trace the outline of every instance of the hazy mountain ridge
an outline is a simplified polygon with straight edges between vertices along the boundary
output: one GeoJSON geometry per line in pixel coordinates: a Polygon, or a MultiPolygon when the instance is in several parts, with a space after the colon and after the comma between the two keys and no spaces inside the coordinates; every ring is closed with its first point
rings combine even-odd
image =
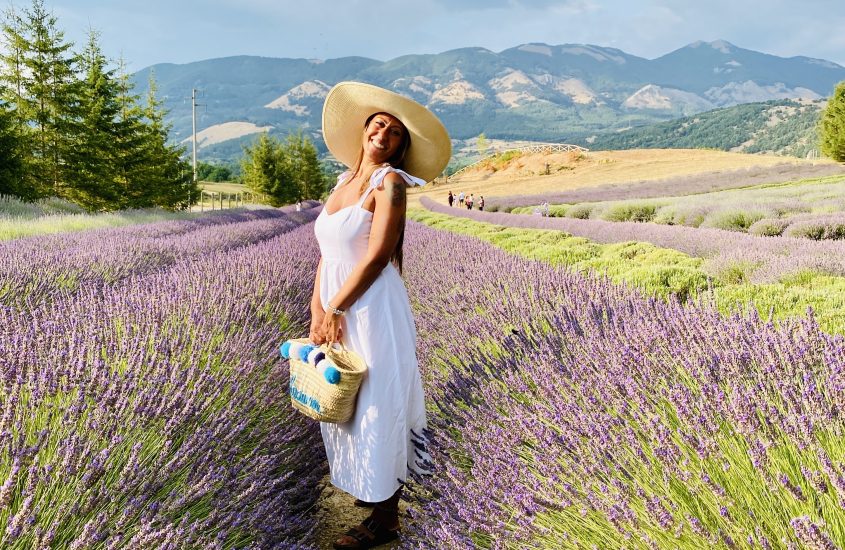
{"type": "Polygon", "coordinates": [[[785,100],[743,104],[714,110],[657,124],[594,136],[578,142],[593,149],[692,148],[708,148],[749,153],[767,153],[803,157],[818,149],[817,127],[820,113],[825,104],[823,100],[785,100]]]}
{"type": "MultiPolygon", "coordinates": [[[[174,139],[180,141],[191,135],[190,88],[201,89],[198,130],[233,122],[272,127],[271,133],[282,135],[293,129],[305,128],[319,142],[320,112],[325,94],[334,83],[344,80],[360,80],[393,89],[426,104],[442,118],[453,137],[466,139],[483,132],[490,137],[552,141],[572,141],[607,132],[651,124],[720,107],[775,99],[827,97],[837,81],[845,80],[845,68],[831,62],[804,57],[783,58],[737,47],[724,41],[693,43],[651,61],[614,48],[577,44],[525,44],[496,53],[482,48],[464,48],[436,54],[407,55],[384,62],[358,57],[323,60],[283,59],[242,56],[202,61],[181,65],[166,64],[150,67],[133,75],[140,91],[144,91],[150,71],[154,72],[174,129],[174,139]]],[[[253,139],[249,136],[208,145],[203,154],[210,157],[228,158],[240,155],[240,141],[253,139]]]]}

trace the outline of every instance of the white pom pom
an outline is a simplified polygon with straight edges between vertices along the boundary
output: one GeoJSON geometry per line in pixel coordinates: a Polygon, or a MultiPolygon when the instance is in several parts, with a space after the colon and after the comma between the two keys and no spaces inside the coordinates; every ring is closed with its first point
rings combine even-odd
{"type": "Polygon", "coordinates": [[[290,351],[290,357],[295,359],[299,359],[300,350],[304,345],[300,342],[291,342],[290,351]]]}
{"type": "Polygon", "coordinates": [[[312,365],[312,366],[316,366],[316,365],[318,361],[318,355],[320,355],[324,353],[319,349],[321,348],[314,348],[308,355],[308,363],[312,365]]]}
{"type": "Polygon", "coordinates": [[[324,375],[326,368],[332,365],[331,361],[330,361],[326,358],[324,358],[317,363],[316,367],[320,375],[324,375]]]}

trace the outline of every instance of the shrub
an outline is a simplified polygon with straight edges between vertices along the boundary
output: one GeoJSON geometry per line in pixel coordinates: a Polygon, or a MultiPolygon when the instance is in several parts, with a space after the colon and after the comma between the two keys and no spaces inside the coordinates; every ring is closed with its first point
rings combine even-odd
{"type": "Polygon", "coordinates": [[[25,201],[13,196],[7,195],[0,195],[0,216],[31,219],[56,214],[82,214],[86,212],[83,208],[66,200],[54,197],[50,197],[31,202],[25,201]]]}
{"type": "Polygon", "coordinates": [[[676,222],[677,205],[667,205],[662,207],[658,208],[652,221],[655,223],[667,225],[674,225],[676,222]]]}
{"type": "Polygon", "coordinates": [[[599,218],[609,221],[620,222],[624,221],[641,222],[648,222],[653,220],[659,205],[652,203],[646,203],[627,202],[612,205],[604,209],[599,218]]]}
{"type": "Polygon", "coordinates": [[[566,217],[570,218],[581,219],[588,219],[590,215],[594,208],[594,206],[590,204],[576,204],[569,208],[566,213],[566,217]]]}
{"type": "Polygon", "coordinates": [[[549,217],[565,217],[567,212],[570,207],[569,205],[551,205],[549,209],[549,217]]]}
{"type": "Polygon", "coordinates": [[[675,207],[673,223],[669,225],[683,225],[691,227],[700,227],[711,211],[711,207],[696,204],[694,205],[679,205],[675,207]]]}
{"type": "Polygon", "coordinates": [[[845,218],[826,217],[813,220],[800,221],[793,223],[786,228],[785,234],[790,237],[805,238],[815,240],[838,240],[845,239],[845,218]]]}
{"type": "Polygon", "coordinates": [[[748,229],[749,234],[764,236],[781,236],[790,222],[786,219],[764,218],[753,223],[748,229]]]}
{"type": "Polygon", "coordinates": [[[712,227],[725,230],[746,232],[752,224],[762,219],[766,216],[766,212],[760,211],[731,208],[717,210],[708,215],[700,226],[708,227],[712,227]]]}

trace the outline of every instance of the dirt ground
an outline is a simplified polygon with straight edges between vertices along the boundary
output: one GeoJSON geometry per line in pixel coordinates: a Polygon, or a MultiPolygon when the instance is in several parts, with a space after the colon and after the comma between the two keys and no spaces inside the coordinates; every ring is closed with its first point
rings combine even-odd
{"type": "Polygon", "coordinates": [[[504,165],[482,165],[442,181],[436,181],[421,189],[409,191],[409,206],[418,206],[420,196],[428,196],[436,201],[445,202],[448,191],[480,194],[489,197],[536,194],[575,189],[628,181],[653,180],[708,172],[736,170],[756,166],[762,167],[788,163],[797,165],[832,164],[830,160],[810,160],[769,155],[757,155],[698,149],[619,150],[579,153],[541,153],[520,155],[504,165]]]}
{"type": "MultiPolygon", "coordinates": [[[[355,498],[332,486],[327,477],[323,480],[325,485],[320,497],[318,515],[320,525],[318,540],[318,546],[321,550],[333,548],[332,543],[351,527],[358,524],[369,515],[370,509],[357,508],[353,505],[355,498]]],[[[398,540],[396,542],[376,547],[380,550],[390,550],[399,548],[398,540]]],[[[405,512],[405,503],[400,501],[400,523],[405,512]]]]}

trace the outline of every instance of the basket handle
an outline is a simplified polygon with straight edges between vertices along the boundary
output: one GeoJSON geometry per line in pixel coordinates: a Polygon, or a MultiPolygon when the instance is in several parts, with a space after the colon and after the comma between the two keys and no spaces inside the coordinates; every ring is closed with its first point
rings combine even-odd
{"type": "Polygon", "coordinates": [[[338,349],[344,352],[345,352],[349,351],[345,344],[344,344],[342,340],[341,340],[337,342],[333,342],[330,346],[329,344],[325,344],[327,348],[332,349],[338,349]]]}

